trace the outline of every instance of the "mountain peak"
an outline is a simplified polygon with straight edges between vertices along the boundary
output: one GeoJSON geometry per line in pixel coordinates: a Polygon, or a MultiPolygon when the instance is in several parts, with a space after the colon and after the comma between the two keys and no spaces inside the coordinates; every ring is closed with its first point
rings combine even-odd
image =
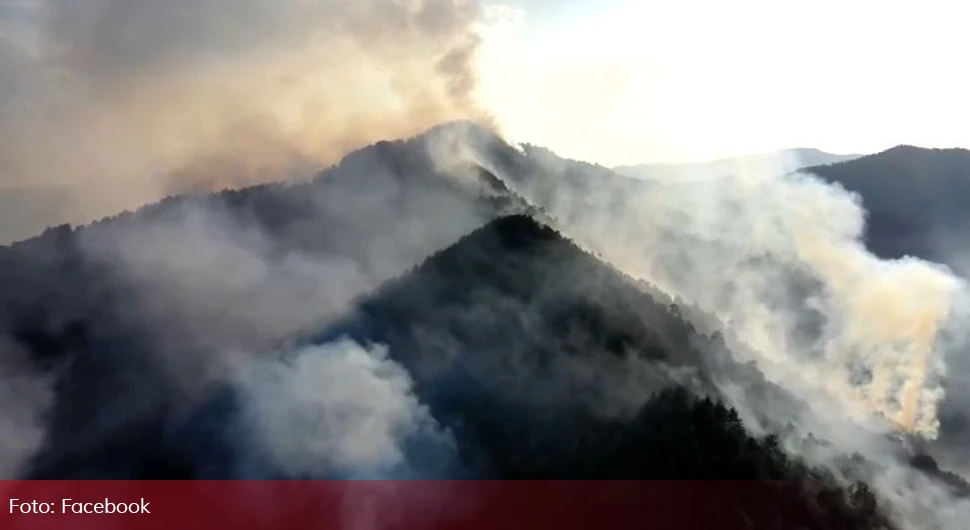
{"type": "Polygon", "coordinates": [[[488,124],[473,120],[455,120],[442,123],[434,126],[419,136],[432,136],[446,134],[458,134],[470,136],[474,138],[500,139],[500,134],[495,128],[488,124]]]}

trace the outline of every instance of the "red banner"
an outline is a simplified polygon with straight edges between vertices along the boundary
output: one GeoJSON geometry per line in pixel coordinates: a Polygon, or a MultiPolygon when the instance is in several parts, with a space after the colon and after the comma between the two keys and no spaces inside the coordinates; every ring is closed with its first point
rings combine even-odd
{"type": "Polygon", "coordinates": [[[825,528],[825,518],[809,509],[796,483],[706,481],[244,481],[0,481],[3,504],[0,514],[0,530],[172,530],[209,529],[266,530],[343,529],[352,530],[405,529],[600,529],[623,528],[676,529],[825,528]]]}

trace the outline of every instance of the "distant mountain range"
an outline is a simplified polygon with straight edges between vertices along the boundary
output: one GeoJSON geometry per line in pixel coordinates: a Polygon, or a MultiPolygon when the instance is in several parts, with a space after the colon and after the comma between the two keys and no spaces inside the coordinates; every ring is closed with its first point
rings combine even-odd
{"type": "Polygon", "coordinates": [[[786,173],[807,167],[831,164],[856,159],[863,155],[853,154],[833,154],[810,148],[796,148],[758,154],[739,156],[694,163],[657,163],[637,165],[619,166],[613,169],[618,173],[632,177],[664,181],[673,180],[689,180],[713,178],[748,172],[760,175],[786,173]]]}

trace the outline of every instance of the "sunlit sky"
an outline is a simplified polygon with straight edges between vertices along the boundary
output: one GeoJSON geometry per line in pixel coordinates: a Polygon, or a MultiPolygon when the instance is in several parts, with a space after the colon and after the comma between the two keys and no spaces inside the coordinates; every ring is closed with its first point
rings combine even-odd
{"type": "Polygon", "coordinates": [[[509,137],[546,145],[565,155],[612,165],[662,161],[692,161],[792,147],[813,147],[837,153],[869,153],[904,143],[930,147],[970,147],[970,30],[970,4],[960,1],[883,2],[867,0],[819,0],[796,2],[769,0],[575,0],[570,2],[507,0],[501,5],[493,4],[482,62],[482,99],[499,117],[509,137]]]}

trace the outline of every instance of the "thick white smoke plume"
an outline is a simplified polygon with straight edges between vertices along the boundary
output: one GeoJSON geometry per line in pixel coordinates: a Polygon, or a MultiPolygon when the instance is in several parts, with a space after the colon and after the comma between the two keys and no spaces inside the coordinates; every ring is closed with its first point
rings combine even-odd
{"type": "MultiPolygon", "coordinates": [[[[36,1],[0,0],[0,190],[45,203],[19,217],[0,241],[27,236],[51,223],[85,221],[175,193],[305,177],[351,150],[382,139],[411,136],[447,119],[486,118],[474,101],[481,7],[476,0],[45,0],[36,1]]],[[[4,206],[24,208],[30,206],[4,200],[4,206]]]]}
{"type": "Polygon", "coordinates": [[[254,431],[257,441],[281,470],[292,476],[337,476],[349,478],[402,477],[411,472],[421,472],[410,468],[415,463],[408,461],[408,445],[421,444],[424,451],[432,451],[437,462],[447,461],[446,454],[454,449],[454,441],[437,423],[412,392],[412,380],[405,369],[388,358],[388,348],[378,345],[366,348],[348,339],[342,339],[328,344],[304,347],[282,360],[275,359],[258,364],[243,374],[239,380],[243,395],[245,425],[254,431]]]}
{"type": "Polygon", "coordinates": [[[946,350],[958,346],[943,340],[954,305],[964,294],[964,282],[943,267],[911,258],[883,262],[866,251],[862,238],[865,216],[857,197],[808,175],[742,175],[684,183],[646,184],[633,194],[612,189],[585,189],[582,197],[564,186],[551,195],[550,210],[566,225],[564,230],[626,272],[652,282],[665,291],[720,317],[727,332],[738,339],[738,352],[758,362],[762,370],[784,386],[810,393],[819,392],[839,398],[837,407],[861,420],[879,417],[897,424],[900,429],[933,438],[938,428],[937,407],[943,397],[946,350]]]}

